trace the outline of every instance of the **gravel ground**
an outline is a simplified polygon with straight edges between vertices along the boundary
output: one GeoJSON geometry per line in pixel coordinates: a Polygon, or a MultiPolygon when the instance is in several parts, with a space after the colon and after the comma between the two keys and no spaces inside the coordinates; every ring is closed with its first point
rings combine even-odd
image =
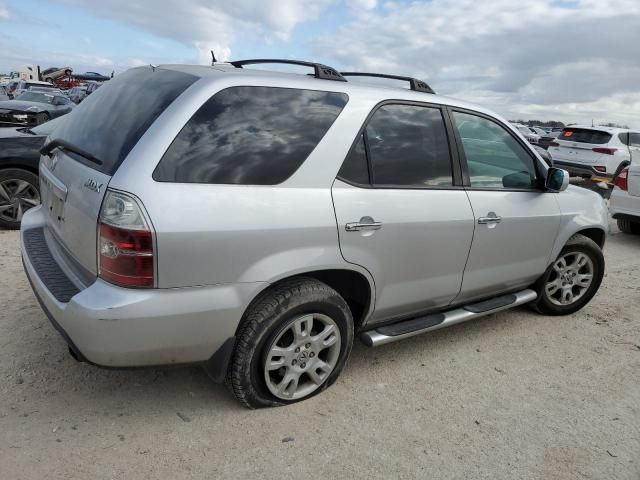
{"type": "Polygon", "coordinates": [[[348,366],[335,386],[316,398],[285,408],[251,411],[241,408],[223,386],[214,385],[198,368],[149,369],[121,371],[105,370],[75,362],[67,353],[66,345],[41,312],[22,272],[16,232],[0,232],[0,479],[279,478],[335,478],[640,479],[640,456],[640,237],[622,235],[614,229],[606,247],[607,273],[599,294],[582,312],[566,318],[541,317],[522,308],[372,350],[357,343],[348,366]]]}

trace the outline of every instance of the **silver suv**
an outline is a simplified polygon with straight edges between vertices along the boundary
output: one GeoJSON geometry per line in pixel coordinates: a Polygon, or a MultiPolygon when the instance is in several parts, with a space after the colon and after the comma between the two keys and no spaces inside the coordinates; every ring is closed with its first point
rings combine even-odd
{"type": "Polygon", "coordinates": [[[77,359],[108,367],[200,363],[215,381],[226,381],[237,398],[248,407],[283,405],[313,396],[333,383],[345,365],[356,333],[367,345],[376,346],[524,304],[546,315],[568,315],[583,307],[598,290],[604,272],[603,247],[608,223],[605,202],[595,193],[569,185],[567,172],[547,166],[517,130],[502,118],[480,107],[436,95],[423,81],[393,76],[411,87],[372,85],[322,65],[299,62],[313,69],[310,75],[242,69],[255,60],[209,66],[152,66],[132,69],[114,78],[80,104],[50,136],[42,150],[40,173],[43,205],[27,212],[22,223],[21,244],[25,271],[44,310],[77,359]]]}

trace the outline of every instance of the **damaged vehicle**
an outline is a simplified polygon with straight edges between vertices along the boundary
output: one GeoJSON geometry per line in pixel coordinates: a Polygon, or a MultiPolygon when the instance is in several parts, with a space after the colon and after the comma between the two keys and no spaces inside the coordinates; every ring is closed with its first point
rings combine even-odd
{"type": "Polygon", "coordinates": [[[71,112],[75,105],[70,99],[63,95],[55,92],[50,93],[35,91],[26,91],[12,100],[0,101],[0,126],[33,126],[38,125],[71,112]]]}

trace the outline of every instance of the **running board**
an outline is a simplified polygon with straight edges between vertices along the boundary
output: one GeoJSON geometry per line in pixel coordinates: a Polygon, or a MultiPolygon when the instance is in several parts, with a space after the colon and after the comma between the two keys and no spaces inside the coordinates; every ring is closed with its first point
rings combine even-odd
{"type": "Polygon", "coordinates": [[[361,340],[368,346],[375,347],[421,334],[505,310],[533,301],[537,298],[536,291],[529,289],[512,294],[505,295],[445,312],[433,314],[401,321],[394,324],[384,326],[364,332],[360,335],[361,340]]]}

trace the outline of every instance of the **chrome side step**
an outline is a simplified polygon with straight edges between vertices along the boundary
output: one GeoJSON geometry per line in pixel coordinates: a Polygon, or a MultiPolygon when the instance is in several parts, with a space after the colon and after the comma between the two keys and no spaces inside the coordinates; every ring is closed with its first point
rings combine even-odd
{"type": "Polygon", "coordinates": [[[505,295],[481,302],[476,303],[445,312],[433,314],[420,318],[406,320],[390,325],[363,332],[360,337],[365,345],[375,347],[421,334],[505,310],[533,301],[537,298],[536,292],[530,289],[526,289],[513,294],[505,295]]]}

